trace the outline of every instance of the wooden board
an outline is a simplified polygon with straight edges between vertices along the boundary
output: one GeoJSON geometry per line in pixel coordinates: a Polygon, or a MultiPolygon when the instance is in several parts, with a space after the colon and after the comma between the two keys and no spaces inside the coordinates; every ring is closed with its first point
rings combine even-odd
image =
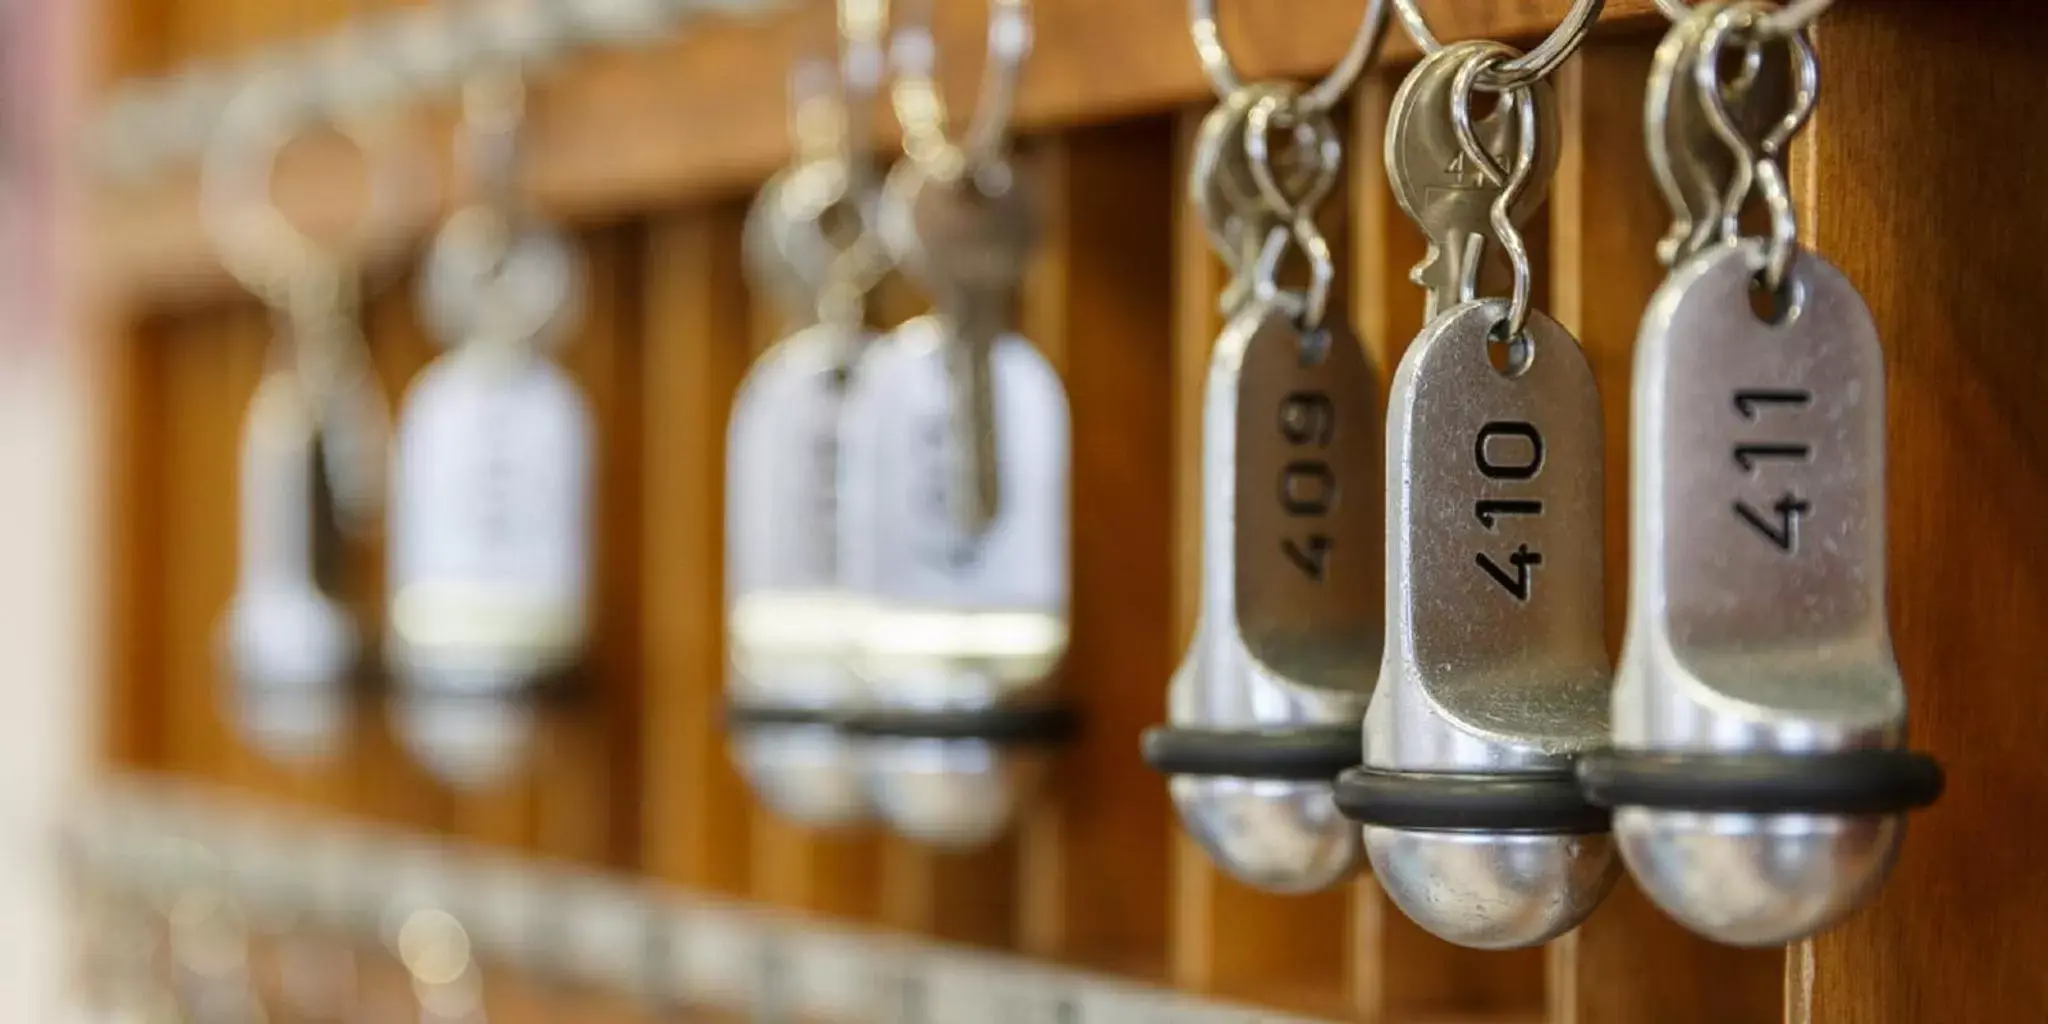
{"type": "Polygon", "coordinates": [[[1787,980],[1796,1020],[1848,1024],[1899,1021],[2031,1020],[2048,1016],[2048,934],[2037,925],[2048,887],[2036,857],[2048,818],[2048,776],[2038,768],[2048,709],[2036,680],[2039,624],[2048,618],[2048,549],[2037,539],[2039,512],[2048,498],[2048,417],[2037,397],[2044,376],[2031,340],[2040,332],[2033,303],[2048,287],[2038,241],[2048,226],[2048,205],[2035,199],[2048,116],[2029,98],[2048,29],[2035,5],[2007,0],[1926,7],[1894,0],[1870,0],[1831,11],[1814,32],[1825,83],[1821,106],[1793,159],[1805,243],[1837,264],[1865,295],[1886,351],[1890,457],[1890,607],[1894,646],[1908,688],[1910,742],[1941,759],[1950,778],[1943,802],[1912,820],[1897,868],[1873,906],[1790,957],[1787,980]],[[1911,69],[1912,88],[1898,88],[1901,68],[1911,69]]]}
{"type": "MultiPolygon", "coordinates": [[[[535,198],[552,213],[571,218],[597,218],[747,189],[788,159],[785,76],[796,58],[832,40],[828,6],[813,4],[760,20],[724,22],[709,17],[672,39],[637,50],[580,59],[556,74],[536,97],[525,181],[535,198]]],[[[1016,123],[1025,131],[1098,123],[1205,99],[1212,93],[1188,41],[1186,5],[1175,0],[1039,0],[1034,6],[1035,46],[1017,106],[1016,123]]],[[[106,285],[156,302],[217,292],[225,285],[197,212],[193,176],[180,170],[153,188],[101,191],[95,238],[96,260],[106,285]]],[[[1355,0],[1301,0],[1284,7],[1224,3],[1224,26],[1234,56],[1247,76],[1309,76],[1334,64],[1354,32],[1362,7],[1355,0]]],[[[1436,0],[1426,5],[1436,34],[1447,39],[1481,36],[1527,42],[1554,26],[1571,1],[1436,0]]],[[[935,23],[945,91],[956,110],[969,110],[978,82],[986,28],[979,0],[944,0],[935,23]]],[[[294,161],[291,176],[278,184],[310,226],[331,228],[354,221],[361,175],[350,160],[294,161]]],[[[436,151],[437,182],[388,229],[396,236],[416,236],[436,220],[452,172],[436,151]]],[[[1651,0],[1609,0],[1603,26],[1645,26],[1657,19],[1651,0]]],[[[408,146],[436,146],[450,129],[445,113],[418,115],[408,146]]],[[[1389,61],[1414,55],[1413,43],[1397,27],[1386,35],[1389,61]]],[[[217,53],[211,40],[181,41],[178,53],[217,53]]],[[[877,129],[885,140],[895,138],[894,120],[878,112],[877,129]]],[[[205,14],[196,19],[202,30],[216,23],[205,14]]]]}

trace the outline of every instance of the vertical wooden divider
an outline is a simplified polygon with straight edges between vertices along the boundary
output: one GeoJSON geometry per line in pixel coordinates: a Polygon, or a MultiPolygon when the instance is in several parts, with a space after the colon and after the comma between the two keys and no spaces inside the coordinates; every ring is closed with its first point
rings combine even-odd
{"type": "Polygon", "coordinates": [[[1865,296],[1885,351],[1889,429],[1890,626],[1909,698],[1909,743],[1941,760],[1949,781],[1941,803],[1911,819],[1897,867],[1871,906],[1793,952],[1786,967],[1792,1021],[2012,1021],[2048,1019],[2048,932],[2039,923],[2048,883],[2039,861],[2048,813],[2048,776],[2041,767],[2048,703],[2038,682],[2041,623],[2048,620],[2048,547],[2041,542],[2041,511],[2048,499],[2048,408],[2041,403],[2040,299],[2048,290],[2039,241],[2048,231],[2048,205],[2040,201],[2040,169],[2048,154],[2048,111],[2032,100],[2048,29],[2036,5],[2005,0],[1963,4],[1872,1],[1830,8],[1812,29],[1823,81],[1820,109],[1795,148],[1792,170],[1803,245],[1834,263],[1865,296]]]}
{"type": "MultiPolygon", "coordinates": [[[[398,734],[392,706],[386,698],[389,676],[381,656],[386,600],[385,535],[381,528],[370,542],[356,547],[350,569],[353,602],[367,635],[376,641],[376,660],[367,666],[368,677],[376,682],[377,697],[362,703],[358,719],[360,812],[373,819],[412,829],[439,831],[454,828],[458,820],[456,799],[417,762],[398,734]]],[[[380,390],[395,418],[411,378],[441,351],[420,324],[415,279],[409,275],[390,282],[376,282],[377,292],[364,313],[364,329],[380,390]]]]}
{"type": "MultiPolygon", "coordinates": [[[[1438,1019],[1520,1020],[1540,1017],[1544,983],[1542,957],[1538,951],[1488,952],[1466,949],[1440,940],[1412,922],[1368,877],[1353,889],[1353,933],[1350,945],[1351,999],[1362,1019],[1376,1024],[1438,1019]]],[[[1425,293],[1409,279],[1409,271],[1426,255],[1427,241],[1396,201],[1387,180],[1383,154],[1388,111],[1405,68],[1382,68],[1363,79],[1355,105],[1354,134],[1348,153],[1354,223],[1351,274],[1355,284],[1354,324],[1375,368],[1383,400],[1408,345],[1423,325],[1425,293]]],[[[1384,482],[1375,482],[1373,500],[1384,502],[1384,482]]]]}
{"type": "Polygon", "coordinates": [[[749,311],[740,260],[744,206],[733,204],[696,210],[659,221],[649,230],[643,280],[641,599],[644,691],[642,867],[649,876],[700,890],[738,896],[749,892],[751,873],[748,788],[732,761],[722,724],[725,704],[724,606],[724,496],[726,428],[734,392],[749,360],[749,311]]]}
{"type": "Polygon", "coordinates": [[[162,573],[151,601],[162,614],[166,768],[216,784],[233,778],[237,764],[229,678],[219,656],[220,623],[232,591],[235,568],[237,468],[241,419],[255,378],[233,371],[252,366],[263,345],[260,316],[243,306],[213,308],[205,314],[183,319],[162,339],[157,361],[162,407],[157,528],[163,540],[162,573]]]}
{"type": "Polygon", "coordinates": [[[627,224],[582,233],[577,239],[586,259],[584,322],[560,357],[580,386],[594,419],[591,619],[590,647],[576,692],[543,716],[533,763],[537,851],[547,856],[589,865],[629,867],[637,858],[641,683],[639,568],[641,499],[640,433],[641,333],[639,231],[627,224]]]}
{"type": "Polygon", "coordinates": [[[172,713],[165,675],[166,611],[158,599],[171,543],[157,516],[135,515],[136,509],[165,507],[166,460],[171,457],[165,435],[164,350],[181,331],[172,320],[153,320],[105,325],[104,332],[96,330],[100,403],[98,427],[103,463],[102,492],[104,503],[98,524],[108,542],[103,571],[105,597],[101,612],[109,645],[105,673],[107,687],[98,705],[102,765],[118,771],[168,768],[168,738],[163,727],[172,713]]]}
{"type": "Polygon", "coordinates": [[[1163,719],[1165,684],[1177,654],[1171,623],[1171,228],[1172,123],[1160,119],[1069,131],[1036,144],[1027,167],[1044,211],[1045,241],[1028,281],[1020,317],[1025,335],[1039,345],[1066,381],[1072,422],[1072,641],[1063,666],[1062,691],[1081,721],[1077,740],[1058,754],[1042,800],[1022,821],[1019,846],[1017,943],[1026,954],[1152,977],[1165,971],[1167,883],[1158,867],[1172,818],[1164,783],[1138,759],[1138,733],[1163,719]]]}
{"type": "MultiPolygon", "coordinates": [[[[1601,391],[1605,426],[1607,627],[1610,652],[1618,654],[1624,626],[1628,562],[1629,413],[1634,341],[1644,308],[1665,275],[1654,250],[1672,218],[1657,192],[1645,152],[1642,108],[1654,37],[1594,41],[1563,67],[1558,80],[1563,148],[1549,210],[1552,233],[1551,313],[1581,340],[1601,391]]],[[[1550,946],[1549,1017],[1556,1024],[1625,1024],[1646,1020],[1708,1024],[1767,1021],[1779,1017],[1779,955],[1774,951],[1750,951],[1716,945],[1692,935],[1648,902],[1625,873],[1612,893],[1585,925],[1550,946]]]]}
{"type": "MultiPolygon", "coordinates": [[[[1345,1012],[1350,891],[1347,886],[1307,896],[1280,896],[1257,891],[1227,876],[1183,830],[1175,829],[1172,848],[1169,941],[1171,981],[1189,990],[1248,1000],[1326,1016],[1345,1012]]],[[[1228,277],[1188,199],[1186,178],[1192,146],[1203,111],[1184,113],[1178,134],[1173,199],[1174,346],[1172,359],[1174,500],[1174,640],[1171,657],[1177,662],[1196,624],[1200,595],[1202,401],[1213,340],[1224,324],[1217,304],[1228,277]]],[[[1335,251],[1344,251],[1344,188],[1330,198],[1324,227],[1335,251]]]]}
{"type": "MultiPolygon", "coordinates": [[[[750,800],[753,808],[750,841],[753,868],[750,884],[753,898],[781,908],[857,921],[874,919],[881,906],[876,884],[880,877],[880,835],[869,826],[841,829],[810,829],[781,818],[759,802],[750,800]]],[[[749,318],[750,361],[796,328],[766,295],[753,293],[749,318]]],[[[718,452],[723,466],[724,435],[721,429],[718,452]]],[[[731,249],[726,258],[739,260],[740,252],[731,249]]],[[[722,532],[724,509],[717,510],[722,532]]],[[[722,601],[723,578],[716,583],[722,601]]]]}

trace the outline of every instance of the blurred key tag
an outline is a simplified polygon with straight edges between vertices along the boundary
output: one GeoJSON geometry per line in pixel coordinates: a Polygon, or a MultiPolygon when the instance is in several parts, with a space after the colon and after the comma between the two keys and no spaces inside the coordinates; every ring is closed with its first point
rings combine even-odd
{"type": "Polygon", "coordinates": [[[356,664],[360,640],[350,611],[323,589],[322,578],[337,553],[338,529],[324,488],[326,465],[315,411],[296,373],[273,371],[259,382],[244,422],[239,465],[239,523],[237,581],[223,628],[224,654],[236,680],[237,718],[251,740],[269,755],[286,759],[320,758],[332,752],[341,736],[346,683],[356,664]]]}
{"type": "Polygon", "coordinates": [[[442,357],[421,374],[405,397],[396,444],[390,517],[388,659],[409,690],[410,730],[431,752],[436,771],[451,781],[488,778],[505,769],[527,726],[508,709],[489,705],[513,700],[568,667],[581,652],[587,635],[592,424],[585,400],[563,369],[530,353],[470,346],[442,357]]]}
{"type": "Polygon", "coordinates": [[[1249,652],[1270,671],[1298,682],[1335,688],[1366,686],[1379,653],[1382,540],[1378,495],[1380,416],[1374,375],[1357,340],[1335,320],[1305,335],[1284,303],[1256,301],[1231,318],[1217,341],[1207,384],[1209,415],[1230,414],[1235,433],[1210,429],[1203,454],[1205,487],[1232,485],[1234,522],[1204,525],[1205,562],[1230,552],[1237,627],[1249,652]]]}
{"type": "Polygon", "coordinates": [[[736,396],[727,435],[726,569],[729,645],[737,697],[808,704],[846,695],[839,660],[847,635],[839,553],[840,419],[848,377],[847,358],[860,339],[830,326],[813,326],[778,343],[754,365],[736,396]]]}
{"type": "MultiPolygon", "coordinates": [[[[1035,346],[1015,334],[1002,335],[990,352],[1000,495],[996,517],[981,531],[969,533],[954,510],[952,406],[941,321],[927,317],[912,320],[870,349],[860,366],[846,414],[843,529],[846,535],[868,539],[846,550],[845,580],[850,590],[870,600],[866,657],[892,663],[903,660],[888,637],[911,634],[908,623],[934,613],[1013,613],[1016,626],[999,650],[983,649],[973,628],[948,631],[955,650],[919,652],[977,659],[1003,654],[1005,675],[1027,680],[1046,676],[1065,650],[1069,586],[1069,507],[1070,421],[1063,383],[1035,346]]],[[[896,678],[910,665],[869,665],[872,680],[896,678]]]]}

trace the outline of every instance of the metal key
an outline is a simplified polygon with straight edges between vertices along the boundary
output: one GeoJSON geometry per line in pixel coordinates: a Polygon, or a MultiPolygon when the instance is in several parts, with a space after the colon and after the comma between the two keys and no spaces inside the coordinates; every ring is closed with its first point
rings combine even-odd
{"type": "Polygon", "coordinates": [[[901,189],[893,226],[884,224],[911,271],[925,282],[951,329],[947,357],[952,390],[952,431],[957,463],[952,491],[960,523],[973,536],[993,521],[1000,500],[994,431],[994,398],[989,369],[990,351],[1013,318],[1017,290],[1038,236],[1037,212],[1023,184],[1007,164],[983,164],[951,180],[934,179],[906,162],[890,185],[901,189]]]}
{"type": "MultiPolygon", "coordinates": [[[[1658,185],[1672,211],[1673,225],[1657,247],[1658,258],[1668,267],[1700,251],[1716,238],[1725,210],[1725,187],[1734,173],[1735,155],[1711,128],[1695,75],[1700,43],[1710,23],[1729,4],[1719,1],[1698,5],[1693,16],[1674,26],[1656,51],[1646,93],[1645,113],[1649,158],[1658,185]]],[[[1722,85],[1721,99],[1746,138],[1763,138],[1792,105],[1792,80],[1782,41],[1754,45],[1746,51],[1738,76],[1722,85]]]]}
{"type": "MultiPolygon", "coordinates": [[[[1427,256],[1411,270],[1410,280],[1428,290],[1424,319],[1433,321],[1441,312],[1476,297],[1481,269],[1500,241],[1490,220],[1492,206],[1502,191],[1462,151],[1454,127],[1451,103],[1455,77],[1467,62],[1487,56],[1496,44],[1476,42],[1449,45],[1423,60],[1402,84],[1393,101],[1389,119],[1385,160],[1391,187],[1402,209],[1422,227],[1430,242],[1427,256]]],[[[1510,213],[1516,224],[1524,223],[1543,202],[1556,165],[1558,124],[1554,94],[1547,82],[1538,82],[1525,90],[1499,96],[1494,111],[1473,120],[1476,135],[1498,164],[1506,166],[1516,148],[1517,103],[1535,103],[1540,136],[1536,163],[1510,213]]]]}

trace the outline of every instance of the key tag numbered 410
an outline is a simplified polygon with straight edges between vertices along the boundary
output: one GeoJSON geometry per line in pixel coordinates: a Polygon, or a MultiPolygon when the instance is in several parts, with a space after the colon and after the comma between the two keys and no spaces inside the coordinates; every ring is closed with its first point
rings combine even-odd
{"type": "Polygon", "coordinates": [[[1378,477],[1378,387],[1361,345],[1328,305],[1335,262],[1315,220],[1340,171],[1341,147],[1328,112],[1368,63],[1385,26],[1385,4],[1370,3],[1350,50],[1330,76],[1306,91],[1281,83],[1240,83],[1216,33],[1214,3],[1197,3],[1192,34],[1222,103],[1203,125],[1189,185],[1214,245],[1235,278],[1222,300],[1229,319],[1214,344],[1203,397],[1201,611],[1192,640],[1170,686],[1170,724],[1147,732],[1144,751],[1149,765],[1166,774],[1183,824],[1220,866],[1245,883],[1280,892],[1310,892],[1342,881],[1360,861],[1359,836],[1332,803],[1331,779],[1359,760],[1359,727],[1379,659],[1380,623],[1375,607],[1380,521],[1373,488],[1378,477]],[[1308,266],[1309,281],[1299,288],[1280,283],[1281,265],[1292,252],[1308,266]]]}
{"type": "MultiPolygon", "coordinates": [[[[544,353],[566,338],[580,318],[583,267],[575,249],[561,234],[516,212],[507,183],[498,195],[459,211],[445,223],[425,259],[420,305],[430,333],[451,350],[420,371],[403,402],[392,471],[386,659],[398,685],[393,699],[401,736],[418,758],[443,780],[462,788],[488,787],[517,768],[532,740],[536,691],[562,683],[584,652],[588,634],[593,426],[590,411],[574,380],[544,353]]],[[[515,130],[516,124],[472,126],[473,137],[515,130]]]]}
{"type": "Polygon", "coordinates": [[[1614,704],[1614,751],[1580,765],[1589,795],[1613,806],[1622,855],[1648,896],[1684,924],[1711,939],[1742,945],[1777,945],[1810,936],[1854,910],[1881,884],[1901,843],[1905,813],[1938,797],[1943,777],[1932,759],[1904,750],[1905,693],[1889,640],[1885,595],[1885,388],[1882,353],[1869,309],[1840,270],[1800,245],[1781,155],[1817,100],[1818,68],[1798,10],[1751,3],[1710,3],[1686,12],[1658,52],[1646,113],[1653,161],[1670,181],[1709,179],[1720,193],[1668,189],[1677,224],[1663,253],[1674,266],[1647,310],[1637,345],[1632,447],[1632,557],[1628,629],[1614,704]],[[1789,88],[1767,90],[1726,80],[1727,57],[1745,52],[1783,63],[1751,78],[1771,82],[1784,66],[1789,88]],[[1738,218],[1753,197],[1770,217],[1768,235],[1744,237],[1738,218]]]}
{"type": "Polygon", "coordinates": [[[1069,644],[1070,417],[1064,385],[1040,351],[1011,327],[1016,293],[1040,227],[1026,185],[1005,152],[1001,121],[1029,40],[1029,15],[1022,0],[992,2],[985,104],[963,144],[948,139],[932,72],[929,27],[898,22],[894,98],[909,141],[883,192],[879,229],[895,260],[931,293],[937,311],[902,324],[864,352],[846,405],[841,532],[848,539],[845,582],[861,605],[855,665],[868,689],[869,707],[846,724],[867,743],[870,793],[878,813],[893,830],[921,842],[955,848],[977,847],[1000,837],[1041,782],[1052,744],[1065,737],[1066,714],[1055,703],[1054,674],[1069,644]]]}
{"type": "MultiPolygon", "coordinates": [[[[1414,276],[1430,287],[1433,316],[1409,346],[1394,379],[1388,413],[1386,649],[1364,728],[1365,765],[1343,776],[1337,798],[1360,822],[1375,876],[1393,901],[1416,922],[1444,940],[1481,949],[1542,944],[1577,925],[1606,894],[1617,872],[1603,811],[1584,802],[1572,773],[1574,756],[1605,742],[1610,669],[1604,635],[1602,409],[1587,359],[1570,332],[1529,304],[1529,262],[1517,225],[1540,202],[1554,159],[1557,131],[1546,67],[1497,42],[1427,43],[1428,54],[1401,86],[1390,114],[1387,144],[1391,185],[1432,241],[1431,255],[1414,276]],[[1474,298],[1481,263],[1496,246],[1514,273],[1510,298],[1474,298]],[[1474,96],[1490,80],[1499,98],[1489,118],[1473,117],[1474,96]]],[[[1556,66],[1573,31],[1569,23],[1533,55],[1556,66]]]]}

